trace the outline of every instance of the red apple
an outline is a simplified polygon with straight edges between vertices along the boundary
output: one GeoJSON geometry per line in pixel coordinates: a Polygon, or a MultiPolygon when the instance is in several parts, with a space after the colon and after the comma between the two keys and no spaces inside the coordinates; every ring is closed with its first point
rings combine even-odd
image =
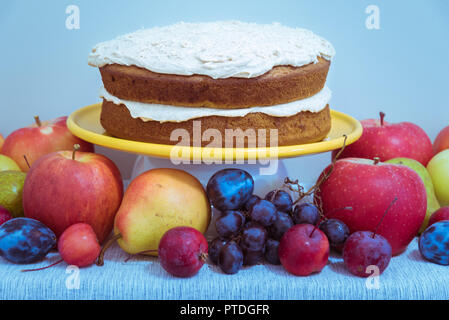
{"type": "Polygon", "coordinates": [[[39,158],[43,155],[58,151],[68,150],[72,150],[74,144],[80,144],[80,151],[87,152],[93,152],[94,148],[92,144],[82,140],[72,134],[68,129],[66,125],[67,117],[61,117],[48,121],[41,122],[36,116],[36,123],[27,127],[19,129],[11,133],[5,140],[1,153],[13,159],[19,166],[22,171],[26,172],[30,169],[24,158],[25,155],[30,166],[39,158]]]}
{"type": "Polygon", "coordinates": [[[100,154],[82,152],[60,151],[40,157],[32,166],[27,175],[23,190],[23,206],[26,217],[38,220],[48,226],[59,237],[63,231],[73,224],[83,222],[91,225],[101,244],[110,233],[112,229],[115,215],[120,205],[123,194],[123,183],[119,170],[111,160],[100,154]]]}
{"type": "MultiPolygon", "coordinates": [[[[385,115],[381,113],[380,119],[369,119],[361,121],[363,132],[361,138],[345,148],[339,158],[347,158],[351,157],[373,159],[377,157],[382,161],[386,161],[394,158],[403,157],[417,160],[425,167],[433,155],[432,142],[424,130],[415,124],[409,122],[393,123],[389,123],[383,120],[385,115]]],[[[338,151],[333,151],[333,159],[338,151]]]]}
{"type": "MultiPolygon", "coordinates": [[[[343,221],[349,228],[351,233],[358,231],[374,231],[387,239],[391,245],[393,255],[399,254],[405,250],[408,245],[417,234],[426,214],[427,202],[426,190],[421,178],[415,171],[405,166],[380,162],[367,159],[355,158],[336,160],[334,168],[328,179],[320,186],[315,196],[321,198],[324,214],[343,221]],[[341,209],[350,206],[351,210],[341,209]]],[[[323,172],[320,177],[329,170],[329,165],[323,172]]]]}
{"type": "Polygon", "coordinates": [[[449,206],[445,206],[447,207],[442,207],[434,212],[430,217],[428,226],[430,226],[435,223],[441,221],[445,220],[449,220],[449,206]]]}
{"type": "Polygon", "coordinates": [[[439,132],[439,133],[434,141],[433,146],[434,154],[436,154],[446,149],[449,149],[449,126],[447,126],[439,132]]]}

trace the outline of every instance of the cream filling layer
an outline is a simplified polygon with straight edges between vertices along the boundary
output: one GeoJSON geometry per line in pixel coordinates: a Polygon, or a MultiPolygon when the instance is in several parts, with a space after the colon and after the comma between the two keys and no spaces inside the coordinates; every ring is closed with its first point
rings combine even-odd
{"type": "Polygon", "coordinates": [[[238,21],[221,21],[202,23],[187,23],[181,22],[173,25],[140,30],[120,36],[112,40],[99,43],[92,50],[88,58],[89,65],[99,67],[109,64],[118,64],[127,66],[134,65],[158,73],[184,75],[200,74],[209,76],[215,79],[232,77],[247,78],[257,77],[271,70],[274,66],[283,65],[291,65],[297,67],[318,62],[318,57],[322,57],[330,61],[335,54],[335,50],[331,44],[323,38],[306,29],[286,27],[278,23],[266,24],[245,23],[238,21]]]}
{"type": "Polygon", "coordinates": [[[136,102],[137,101],[124,100],[112,95],[103,87],[100,88],[100,97],[117,105],[122,104],[126,106],[133,118],[139,118],[144,121],[175,122],[181,122],[197,118],[211,116],[234,117],[243,117],[250,113],[262,113],[276,117],[288,117],[304,111],[318,112],[324,109],[331,99],[331,91],[328,87],[324,87],[320,92],[308,98],[287,103],[270,106],[257,106],[249,108],[239,109],[198,108],[177,106],[156,104],[136,102]]]}

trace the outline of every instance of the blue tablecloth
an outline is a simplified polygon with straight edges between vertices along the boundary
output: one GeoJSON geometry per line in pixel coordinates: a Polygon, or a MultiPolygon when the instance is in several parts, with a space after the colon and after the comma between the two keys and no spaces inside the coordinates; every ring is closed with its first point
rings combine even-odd
{"type": "Polygon", "coordinates": [[[206,264],[195,277],[187,279],[175,278],[166,273],[154,257],[135,256],[125,261],[130,256],[115,245],[106,254],[105,266],[101,267],[94,265],[77,271],[67,267],[66,263],[61,263],[49,269],[33,272],[21,272],[20,269],[42,267],[58,260],[59,256],[56,252],[49,254],[45,260],[37,264],[24,266],[11,264],[4,260],[0,261],[0,299],[164,299],[231,299],[388,299],[449,299],[449,267],[437,265],[423,260],[417,248],[416,238],[405,253],[392,259],[388,268],[379,278],[378,289],[373,289],[374,281],[360,278],[351,275],[345,269],[341,257],[332,254],[328,264],[321,273],[306,277],[298,277],[288,274],[281,266],[261,265],[244,268],[237,275],[224,275],[217,266],[206,264]]]}

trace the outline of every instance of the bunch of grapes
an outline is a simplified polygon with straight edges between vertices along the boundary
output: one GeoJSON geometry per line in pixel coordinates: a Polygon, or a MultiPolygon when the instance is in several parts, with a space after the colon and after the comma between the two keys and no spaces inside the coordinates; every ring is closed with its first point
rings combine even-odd
{"type": "MultiPolygon", "coordinates": [[[[207,186],[207,194],[214,208],[222,212],[216,220],[215,225],[218,237],[209,244],[209,256],[212,262],[220,267],[223,272],[229,274],[236,274],[243,265],[249,266],[261,263],[265,261],[271,264],[279,265],[278,247],[284,233],[296,224],[306,223],[318,226],[321,216],[320,211],[316,205],[309,203],[303,203],[295,206],[292,198],[288,192],[280,189],[271,191],[263,198],[253,194],[254,188],[254,180],[248,172],[240,169],[224,169],[214,174],[210,179],[207,186]]],[[[330,219],[321,224],[323,232],[328,235],[331,245],[335,243],[335,249],[339,247],[349,235],[347,228],[341,221],[330,221],[336,219],[330,219]]]]}

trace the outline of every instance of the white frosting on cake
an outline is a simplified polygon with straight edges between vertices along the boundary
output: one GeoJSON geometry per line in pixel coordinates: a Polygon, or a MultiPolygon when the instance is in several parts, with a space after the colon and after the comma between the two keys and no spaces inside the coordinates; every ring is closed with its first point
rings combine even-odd
{"type": "Polygon", "coordinates": [[[209,76],[215,79],[233,77],[250,78],[262,75],[278,65],[289,65],[297,67],[317,62],[320,56],[330,61],[335,53],[333,46],[327,41],[307,29],[291,28],[276,23],[265,25],[235,21],[225,21],[223,22],[197,23],[187,23],[181,22],[170,26],[139,30],[119,37],[113,40],[100,43],[95,46],[89,56],[88,62],[91,66],[100,67],[108,64],[133,65],[158,73],[182,75],[191,75],[196,74],[209,76]]]}
{"type": "Polygon", "coordinates": [[[130,113],[133,118],[139,118],[144,121],[148,121],[152,120],[162,122],[180,122],[202,117],[211,116],[236,117],[243,117],[250,113],[260,112],[271,116],[280,117],[288,117],[304,111],[318,112],[324,109],[331,99],[331,90],[327,87],[323,88],[320,92],[315,95],[305,99],[295,101],[288,103],[270,106],[259,106],[241,109],[229,109],[199,108],[185,107],[166,105],[143,103],[134,101],[124,100],[112,95],[103,87],[100,90],[100,97],[112,102],[117,105],[123,104],[127,107],[130,113]]]}

